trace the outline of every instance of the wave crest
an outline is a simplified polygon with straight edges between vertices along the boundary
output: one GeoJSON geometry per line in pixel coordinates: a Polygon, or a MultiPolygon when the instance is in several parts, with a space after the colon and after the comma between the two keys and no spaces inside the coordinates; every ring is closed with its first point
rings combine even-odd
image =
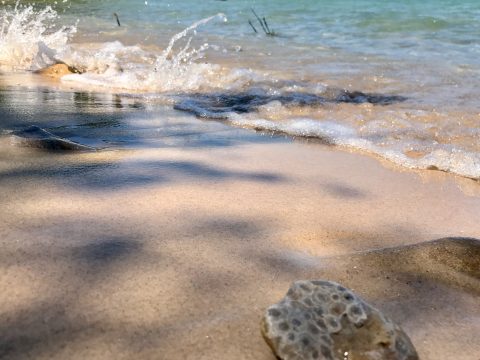
{"type": "Polygon", "coordinates": [[[32,5],[26,6],[21,5],[17,2],[13,9],[3,9],[0,13],[0,68],[5,71],[28,71],[37,70],[53,64],[57,61],[57,56],[64,50],[70,38],[76,31],[76,25],[70,26],[65,26],[58,28],[55,24],[58,14],[54,9],[48,6],[41,10],[36,11],[32,5]]]}

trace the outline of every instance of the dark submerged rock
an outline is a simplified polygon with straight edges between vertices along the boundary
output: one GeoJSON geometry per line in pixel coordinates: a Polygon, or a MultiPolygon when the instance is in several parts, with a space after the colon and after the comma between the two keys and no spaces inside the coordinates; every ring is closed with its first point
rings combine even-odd
{"type": "Polygon", "coordinates": [[[63,150],[64,151],[95,151],[95,148],[77,143],[67,139],[59,137],[35,125],[33,125],[23,130],[15,131],[11,134],[13,143],[20,146],[35,148],[51,151],[63,150]]]}
{"type": "Polygon", "coordinates": [[[401,96],[364,93],[357,91],[352,92],[344,90],[329,89],[324,94],[320,95],[303,92],[287,92],[277,95],[273,95],[263,92],[251,92],[208,94],[191,94],[185,97],[181,97],[179,101],[174,105],[174,109],[192,113],[201,118],[216,119],[227,119],[229,113],[247,113],[257,111],[259,107],[274,101],[279,101],[283,106],[296,107],[309,107],[320,106],[327,103],[350,103],[355,104],[370,103],[376,105],[389,105],[407,100],[401,96]]]}
{"type": "Polygon", "coordinates": [[[362,300],[351,291],[334,282],[324,281],[296,281],[291,286],[286,296],[278,303],[267,309],[262,321],[262,332],[266,340],[276,354],[280,359],[289,360],[319,359],[326,360],[375,360],[379,359],[396,360],[418,360],[418,355],[410,340],[401,328],[379,311],[362,300]]]}

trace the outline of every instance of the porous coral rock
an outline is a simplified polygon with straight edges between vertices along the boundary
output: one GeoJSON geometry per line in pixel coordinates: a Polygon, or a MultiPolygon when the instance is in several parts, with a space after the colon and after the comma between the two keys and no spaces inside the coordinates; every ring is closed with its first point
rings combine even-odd
{"type": "Polygon", "coordinates": [[[378,310],[369,305],[349,290],[335,282],[323,281],[296,281],[291,286],[286,296],[278,303],[268,308],[262,320],[262,332],[266,340],[278,357],[285,360],[321,359],[328,360],[417,360],[418,356],[409,338],[402,329],[378,310]]]}

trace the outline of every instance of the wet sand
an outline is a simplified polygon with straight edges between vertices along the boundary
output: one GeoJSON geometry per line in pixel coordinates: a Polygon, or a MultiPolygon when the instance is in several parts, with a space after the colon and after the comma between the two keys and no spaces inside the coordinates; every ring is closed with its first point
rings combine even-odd
{"type": "Polygon", "coordinates": [[[458,238],[480,238],[480,185],[474,181],[435,171],[407,171],[365,156],[343,152],[321,144],[296,142],[187,117],[169,122],[170,128],[182,130],[125,148],[88,153],[62,155],[14,148],[5,135],[0,141],[0,358],[17,359],[275,359],[261,335],[259,323],[265,308],[283,297],[291,282],[298,279],[326,279],[340,282],[397,321],[408,332],[422,359],[480,359],[480,306],[479,241],[458,238]]]}

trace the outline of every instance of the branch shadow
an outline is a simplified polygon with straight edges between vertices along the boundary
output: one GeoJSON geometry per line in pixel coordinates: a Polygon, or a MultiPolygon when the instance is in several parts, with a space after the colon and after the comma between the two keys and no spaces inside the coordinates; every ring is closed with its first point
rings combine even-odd
{"type": "Polygon", "coordinates": [[[132,162],[124,162],[118,161],[114,162],[94,161],[87,162],[78,160],[74,157],[73,162],[40,164],[32,164],[31,166],[4,170],[0,172],[0,183],[4,181],[16,181],[20,183],[21,179],[47,179],[74,188],[84,188],[101,191],[140,187],[153,184],[163,184],[185,182],[185,183],[206,180],[220,180],[224,181],[233,180],[266,183],[276,183],[288,181],[283,176],[268,172],[237,171],[215,167],[195,161],[140,160],[132,162]]]}
{"type": "MultiPolygon", "coordinates": [[[[217,311],[219,318],[230,312],[232,306],[238,303],[238,291],[246,282],[234,271],[216,267],[198,256],[191,258],[192,263],[168,246],[168,235],[160,239],[149,239],[125,227],[109,235],[109,225],[88,218],[63,220],[56,219],[55,226],[45,229],[45,234],[65,234],[66,239],[18,244],[4,248],[0,256],[0,269],[14,268],[10,274],[40,270],[38,281],[49,279],[45,293],[38,293],[39,289],[35,288],[36,296],[29,301],[17,303],[14,308],[0,309],[0,358],[11,359],[38,358],[65,358],[74,351],[76,357],[89,354],[88,347],[98,350],[97,354],[115,357],[118,351],[128,358],[148,354],[157,358],[167,350],[163,347],[166,342],[174,344],[181,353],[184,344],[197,345],[184,338],[185,332],[202,332],[205,326],[210,327],[217,311]],[[139,290],[125,286],[124,280],[139,275],[139,290]],[[158,316],[143,317],[140,310],[146,308],[158,316]],[[112,291],[117,292],[116,286],[120,286],[119,300],[105,292],[112,291]],[[136,318],[125,314],[137,307],[140,315],[136,318]],[[177,275],[173,283],[168,276],[173,266],[177,275]],[[164,295],[155,302],[155,296],[161,288],[164,295]],[[156,284],[157,288],[145,287],[143,283],[156,284]],[[179,306],[179,302],[189,302],[187,307],[179,306]],[[130,296],[139,300],[138,304],[129,300],[130,296]],[[98,235],[104,226],[106,235],[98,235]],[[80,231],[67,232],[67,229],[83,229],[80,231]],[[152,282],[151,277],[158,277],[158,283],[152,282]],[[216,304],[213,308],[209,303],[216,304]]],[[[202,220],[189,218],[187,224],[198,223],[199,228],[218,227],[232,224],[235,228],[228,234],[240,239],[246,236],[253,238],[262,225],[246,221],[236,223],[221,219],[202,220]],[[242,227],[250,229],[245,232],[242,227]]],[[[25,236],[39,232],[34,225],[30,228],[27,223],[23,230],[25,236]]],[[[12,286],[18,286],[17,280],[13,278],[12,286]]],[[[228,252],[229,245],[218,253],[228,252]]],[[[220,232],[212,238],[222,237],[220,232]]],[[[191,246],[207,246],[196,243],[191,246]]]]}
{"type": "Polygon", "coordinates": [[[359,188],[348,185],[343,184],[337,181],[333,182],[326,182],[321,184],[322,189],[330,195],[339,198],[356,200],[365,199],[372,196],[360,188],[359,188]]]}
{"type": "MultiPolygon", "coordinates": [[[[108,282],[112,274],[128,271],[136,262],[136,258],[144,252],[142,244],[123,235],[116,236],[96,237],[92,234],[92,239],[84,239],[85,245],[56,245],[52,247],[47,245],[36,245],[32,248],[9,250],[5,248],[0,261],[0,266],[7,269],[12,266],[22,269],[41,268],[60,272],[48,287],[48,293],[37,293],[30,303],[20,303],[14,310],[5,313],[5,308],[0,313],[0,359],[21,359],[31,357],[36,358],[56,352],[61,353],[66,345],[82,338],[95,338],[103,335],[107,325],[95,320],[95,311],[90,314],[82,312],[78,302],[102,283],[108,282]]],[[[71,234],[70,240],[77,241],[79,235],[71,234]]],[[[144,254],[144,260],[148,261],[148,254],[144,254]]]]}

